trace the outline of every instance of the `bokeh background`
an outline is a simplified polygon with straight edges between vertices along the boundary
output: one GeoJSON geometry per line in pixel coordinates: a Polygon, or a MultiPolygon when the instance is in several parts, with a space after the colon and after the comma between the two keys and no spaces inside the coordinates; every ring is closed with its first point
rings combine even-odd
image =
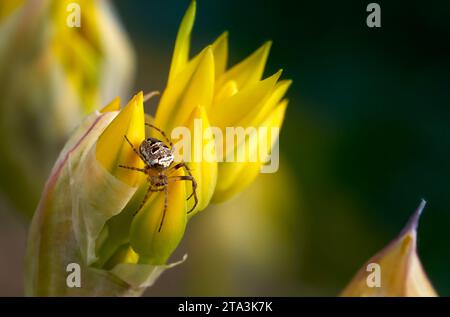
{"type": "MultiPolygon", "coordinates": [[[[292,1],[232,0],[214,1],[198,0],[197,16],[192,41],[192,51],[197,52],[225,30],[230,32],[230,65],[236,63],[269,39],[274,41],[267,68],[266,76],[283,67],[283,77],[295,80],[288,94],[290,101],[280,141],[281,161],[279,174],[261,175],[249,189],[231,201],[211,208],[192,220],[174,259],[188,252],[189,258],[184,264],[166,272],[147,295],[209,296],[294,295],[338,295],[362,264],[397,235],[423,197],[429,202],[420,222],[418,247],[419,255],[432,282],[440,295],[450,295],[450,163],[450,1],[411,1],[405,2],[377,1],[381,6],[382,27],[371,29],[366,26],[366,5],[372,1],[292,1]]],[[[135,48],[137,60],[137,76],[134,91],[163,90],[166,80],[177,29],[189,1],[116,1],[114,5],[135,48]]],[[[0,231],[0,295],[21,295],[21,267],[25,246],[26,220],[9,212],[6,200],[1,208],[0,231]]],[[[157,104],[154,100],[146,107],[151,113],[157,104]]]]}

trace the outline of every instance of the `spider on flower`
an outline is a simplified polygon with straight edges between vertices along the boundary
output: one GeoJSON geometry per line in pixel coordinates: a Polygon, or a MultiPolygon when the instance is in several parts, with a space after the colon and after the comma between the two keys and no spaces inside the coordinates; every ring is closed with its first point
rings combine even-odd
{"type": "Polygon", "coordinates": [[[196,191],[197,185],[196,181],[192,174],[190,169],[185,162],[181,162],[174,164],[174,147],[172,142],[162,130],[146,122],[145,125],[158,131],[164,138],[167,144],[160,140],[155,138],[149,137],[142,141],[138,149],[135,148],[126,135],[123,136],[127,142],[132,148],[135,154],[137,154],[146,166],[143,168],[121,165],[119,167],[136,171],[141,172],[147,175],[147,181],[149,185],[148,189],[140,205],[135,214],[137,214],[147,201],[151,192],[164,192],[165,197],[163,213],[158,232],[161,230],[168,206],[168,186],[170,182],[181,181],[190,181],[192,184],[192,192],[187,199],[194,198],[194,204],[191,209],[186,213],[190,214],[198,204],[198,199],[196,191]],[[184,168],[188,175],[180,176],[169,175],[180,168],[184,168]]]}

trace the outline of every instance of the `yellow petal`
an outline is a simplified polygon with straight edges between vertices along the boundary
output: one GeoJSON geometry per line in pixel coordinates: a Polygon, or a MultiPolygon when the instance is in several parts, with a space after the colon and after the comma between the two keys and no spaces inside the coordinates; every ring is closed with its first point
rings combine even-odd
{"type": "Polygon", "coordinates": [[[155,121],[155,125],[166,131],[170,135],[173,128],[186,122],[189,116],[196,107],[201,106],[209,108],[212,102],[214,87],[214,58],[211,47],[207,47],[198,57],[191,61],[187,67],[179,74],[172,84],[168,86],[164,92],[157,110],[155,121]]]}
{"type": "MultiPolygon", "coordinates": [[[[154,264],[164,264],[178,245],[183,236],[187,221],[186,198],[186,191],[184,181],[177,181],[169,184],[168,189],[168,203],[163,222],[164,201],[165,197],[164,192],[153,194],[144,206],[136,215],[133,220],[130,231],[130,243],[134,251],[139,254],[139,263],[154,264]]],[[[184,176],[183,170],[179,169],[174,175],[184,176]]]]}
{"type": "MultiPolygon", "coordinates": [[[[188,126],[191,132],[192,139],[191,141],[192,147],[191,160],[188,164],[198,185],[196,192],[199,200],[198,204],[195,209],[190,212],[188,216],[193,216],[198,211],[205,209],[208,205],[214,192],[217,178],[217,166],[214,140],[211,134],[207,135],[209,131],[210,125],[205,109],[202,107],[195,108],[190,117],[188,126]],[[196,155],[201,157],[195,158],[196,155]]],[[[191,184],[187,182],[187,194],[190,195],[192,191],[191,184]]],[[[189,211],[193,205],[194,200],[192,197],[188,204],[189,211]]]]}
{"type": "Polygon", "coordinates": [[[421,204],[399,236],[386,247],[369,260],[356,275],[343,292],[341,296],[370,296],[421,297],[438,296],[428,279],[416,251],[417,235],[417,226],[420,215],[425,205],[425,200],[421,204]]]}
{"type": "Polygon", "coordinates": [[[230,199],[231,198],[242,191],[250,185],[260,172],[260,164],[256,163],[229,163],[225,162],[223,163],[219,163],[217,184],[212,201],[215,203],[220,203],[230,199]],[[237,177],[243,176],[240,180],[237,177]]]}
{"type": "Polygon", "coordinates": [[[224,32],[221,36],[220,35],[212,45],[213,55],[214,53],[215,67],[215,74],[216,78],[218,78],[225,72],[227,64],[228,58],[228,32],[224,32]]]}
{"type": "Polygon", "coordinates": [[[216,94],[214,98],[213,104],[216,105],[220,104],[231,97],[238,93],[239,91],[236,81],[231,80],[221,87],[221,88],[216,94]]]}
{"type": "Polygon", "coordinates": [[[197,69],[193,75],[190,82],[182,96],[180,102],[181,106],[177,114],[174,119],[175,124],[179,124],[184,123],[195,108],[201,106],[209,109],[213,99],[215,78],[214,73],[215,69],[214,62],[214,57],[211,48],[207,48],[204,56],[200,62],[197,69]]]}
{"type": "Polygon", "coordinates": [[[119,111],[120,109],[120,97],[117,97],[107,105],[103,107],[100,111],[102,113],[110,112],[115,111],[119,111]]]}
{"type": "Polygon", "coordinates": [[[143,94],[141,92],[134,96],[128,104],[115,118],[104,131],[98,140],[96,147],[96,158],[109,172],[122,181],[132,186],[136,186],[137,182],[143,177],[139,173],[119,167],[119,165],[142,167],[144,163],[140,159],[125,139],[125,134],[136,149],[145,138],[143,100],[143,94]]]}
{"type": "Polygon", "coordinates": [[[192,1],[184,16],[179,29],[177,36],[169,75],[168,86],[182,70],[186,65],[189,59],[189,55],[190,43],[191,34],[195,19],[196,9],[196,1],[192,1]]]}
{"type": "Polygon", "coordinates": [[[156,112],[154,124],[163,130],[168,131],[168,124],[172,119],[174,114],[179,106],[179,100],[182,94],[185,90],[189,83],[194,73],[197,69],[199,63],[204,57],[208,48],[206,48],[190,61],[182,71],[176,76],[176,80],[173,80],[171,84],[168,84],[164,91],[162,95],[158,106],[156,112]]]}
{"type": "Polygon", "coordinates": [[[237,125],[240,126],[257,126],[261,125],[263,121],[267,118],[268,114],[278,105],[283,98],[286,93],[292,82],[291,80],[284,80],[277,83],[273,89],[269,97],[263,103],[260,107],[256,107],[245,116],[237,125]]]}
{"type": "Polygon", "coordinates": [[[134,251],[130,246],[129,244],[124,244],[124,245],[120,247],[114,255],[110,258],[106,264],[105,263],[104,269],[108,270],[113,268],[116,265],[120,263],[137,263],[139,258],[138,254],[134,252],[134,251]]]}
{"type": "MultiPolygon", "coordinates": [[[[253,146],[250,142],[238,145],[241,147],[245,147],[247,162],[222,162],[218,164],[218,175],[216,187],[212,201],[216,203],[226,201],[249,186],[260,172],[265,157],[260,157],[261,152],[258,155],[258,162],[253,162],[249,161],[250,154],[253,150],[259,152],[259,148],[263,142],[272,142],[266,147],[267,151],[271,149],[278,138],[278,135],[271,135],[270,127],[275,127],[280,128],[283,122],[288,101],[284,100],[277,106],[261,125],[261,127],[269,127],[269,132],[268,136],[264,137],[263,134],[258,133],[258,143],[257,147],[253,146]]],[[[237,149],[234,150],[236,153],[237,149]]]]}
{"type": "Polygon", "coordinates": [[[264,44],[257,50],[251,55],[241,62],[233,67],[224,74],[218,80],[218,88],[230,80],[235,80],[240,90],[244,88],[249,85],[253,84],[260,80],[262,77],[272,42],[270,40],[264,44]]]}
{"type": "Polygon", "coordinates": [[[263,106],[265,101],[271,96],[272,91],[281,75],[282,71],[281,70],[268,78],[253,84],[233,95],[229,98],[218,104],[214,104],[211,110],[211,121],[214,126],[217,126],[223,129],[227,127],[237,126],[240,120],[246,116],[250,112],[254,111],[255,108],[259,110],[263,106]]]}

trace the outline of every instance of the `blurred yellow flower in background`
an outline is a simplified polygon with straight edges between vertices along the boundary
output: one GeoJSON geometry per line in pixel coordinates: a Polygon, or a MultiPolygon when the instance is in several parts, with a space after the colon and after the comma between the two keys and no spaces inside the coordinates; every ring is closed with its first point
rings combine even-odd
{"type": "Polygon", "coordinates": [[[425,201],[422,201],[420,205],[398,237],[387,246],[368,261],[356,275],[343,292],[341,296],[361,296],[404,297],[428,297],[437,296],[437,294],[427,277],[417,253],[417,229],[419,218],[425,206],[425,201]]]}
{"type": "Polygon", "coordinates": [[[275,174],[266,174],[259,177],[240,195],[226,203],[210,205],[207,212],[190,224],[189,234],[185,236],[184,245],[189,255],[189,260],[177,269],[180,278],[176,285],[166,284],[162,281],[149,290],[150,295],[182,296],[185,292],[191,296],[207,296],[211,293],[215,296],[284,296],[297,293],[299,288],[306,287],[302,282],[293,277],[299,275],[305,261],[303,251],[308,242],[306,239],[308,223],[305,214],[302,189],[298,180],[293,177],[292,168],[287,161],[282,160],[279,171],[275,174]]]}
{"type": "Polygon", "coordinates": [[[28,1],[1,1],[0,6],[0,80],[2,84],[0,91],[2,98],[0,102],[0,186],[14,207],[28,216],[32,214],[45,179],[55,158],[72,130],[80,123],[84,116],[103,104],[110,101],[117,95],[127,96],[134,72],[134,53],[107,0],[86,0],[76,1],[80,8],[81,22],[80,28],[68,26],[67,17],[71,13],[68,6],[72,1],[40,0],[28,1]],[[8,182],[13,176],[16,181],[8,182]]]}

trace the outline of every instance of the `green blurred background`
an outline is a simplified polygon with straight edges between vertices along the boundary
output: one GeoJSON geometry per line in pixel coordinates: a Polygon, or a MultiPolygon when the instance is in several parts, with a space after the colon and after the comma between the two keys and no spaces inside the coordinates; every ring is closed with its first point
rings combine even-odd
{"type": "MultiPolygon", "coordinates": [[[[418,247],[420,258],[439,295],[450,295],[450,250],[448,234],[450,220],[450,1],[377,1],[381,6],[382,28],[369,29],[366,25],[366,5],[372,1],[295,1],[229,0],[215,1],[197,0],[197,15],[192,41],[192,50],[196,53],[225,30],[230,32],[230,65],[236,63],[269,39],[274,41],[266,73],[271,74],[279,68],[284,68],[283,77],[295,80],[288,94],[290,102],[280,140],[281,160],[280,172],[274,175],[262,175],[252,187],[232,201],[208,210],[193,219],[174,259],[188,252],[189,257],[186,263],[165,273],[147,295],[300,295],[338,295],[363,263],[397,235],[423,197],[429,202],[420,222],[418,247]]],[[[147,91],[164,89],[177,29],[189,1],[117,1],[113,2],[136,50],[138,70],[135,89],[147,91]]],[[[18,294],[21,288],[5,285],[12,290],[4,294],[18,294]]],[[[156,105],[154,100],[146,109],[151,113],[156,105]]]]}

